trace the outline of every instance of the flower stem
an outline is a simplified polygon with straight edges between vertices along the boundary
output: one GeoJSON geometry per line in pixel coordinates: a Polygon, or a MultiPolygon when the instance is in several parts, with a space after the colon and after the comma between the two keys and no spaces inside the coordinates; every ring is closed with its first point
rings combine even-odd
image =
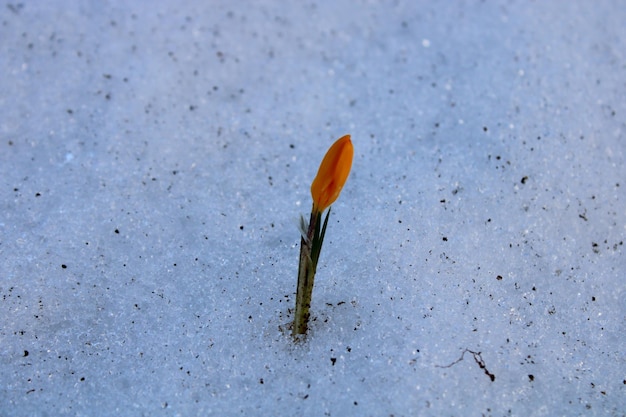
{"type": "Polygon", "coordinates": [[[322,227],[321,222],[322,213],[318,211],[314,207],[312,210],[309,224],[307,229],[306,236],[301,236],[301,245],[296,298],[296,305],[293,326],[293,333],[294,337],[301,334],[306,334],[309,320],[312,295],[316,270],[330,213],[329,208],[322,227]]]}
{"type": "Polygon", "coordinates": [[[301,237],[301,245],[299,266],[296,299],[295,315],[293,325],[293,333],[294,337],[299,334],[306,334],[310,313],[310,309],[315,272],[315,268],[311,254],[315,233],[318,215],[312,211],[308,228],[307,235],[301,237]]]}

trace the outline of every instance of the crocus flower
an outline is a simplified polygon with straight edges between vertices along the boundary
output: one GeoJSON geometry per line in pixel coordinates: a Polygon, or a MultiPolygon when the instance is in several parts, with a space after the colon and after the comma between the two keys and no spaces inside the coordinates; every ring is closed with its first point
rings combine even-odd
{"type": "Polygon", "coordinates": [[[353,146],[349,135],[345,135],[336,141],[328,150],[322,161],[317,174],[311,186],[311,193],[313,200],[313,212],[322,212],[334,202],[338,197],[349,175],[352,163],[353,155],[353,146]]]}
{"type": "Polygon", "coordinates": [[[345,135],[334,143],[327,152],[323,159],[316,176],[311,186],[311,193],[313,200],[313,205],[310,220],[307,226],[305,219],[301,217],[301,230],[302,234],[301,241],[300,260],[298,274],[298,283],[296,295],[296,306],[294,314],[293,334],[296,339],[301,335],[306,335],[310,314],[311,301],[315,275],[331,209],[327,211],[324,221],[322,223],[322,214],[338,197],[349,175],[353,157],[353,146],[350,139],[350,135],[345,135]]]}

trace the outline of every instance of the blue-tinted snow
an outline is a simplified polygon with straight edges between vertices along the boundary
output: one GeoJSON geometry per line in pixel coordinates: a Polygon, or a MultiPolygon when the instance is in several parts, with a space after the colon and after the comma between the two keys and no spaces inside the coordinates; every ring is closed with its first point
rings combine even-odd
{"type": "Polygon", "coordinates": [[[298,415],[307,416],[622,415],[626,409],[626,287],[625,274],[626,206],[626,10],[619,1],[533,2],[324,1],[320,2],[124,2],[13,1],[0,5],[0,415],[298,415]],[[287,330],[293,308],[299,247],[298,217],[310,210],[309,186],[324,153],[335,138],[351,132],[356,153],[351,177],[333,209],[313,295],[313,321],[307,343],[294,345],[287,330]]]}

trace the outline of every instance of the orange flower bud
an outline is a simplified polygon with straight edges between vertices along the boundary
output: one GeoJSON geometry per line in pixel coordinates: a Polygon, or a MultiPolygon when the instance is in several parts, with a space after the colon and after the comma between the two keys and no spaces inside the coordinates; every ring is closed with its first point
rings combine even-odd
{"type": "Polygon", "coordinates": [[[313,200],[313,212],[322,212],[334,202],[338,197],[349,175],[352,163],[353,155],[353,146],[350,139],[350,135],[345,135],[334,143],[327,152],[322,161],[317,174],[311,186],[311,193],[313,200]]]}

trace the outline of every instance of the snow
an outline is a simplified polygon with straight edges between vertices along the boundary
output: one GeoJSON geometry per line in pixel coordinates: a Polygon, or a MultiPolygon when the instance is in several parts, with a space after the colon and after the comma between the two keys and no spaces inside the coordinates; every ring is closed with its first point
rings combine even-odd
{"type": "Polygon", "coordinates": [[[626,11],[619,2],[437,2],[340,0],[332,2],[122,2],[11,2],[0,9],[0,415],[300,415],[304,416],[623,415],[626,409],[626,257],[626,141],[626,75],[626,11]],[[316,278],[310,332],[305,343],[294,343],[288,330],[295,297],[299,244],[298,217],[310,213],[309,185],[328,146],[349,132],[356,151],[351,176],[333,208],[316,278]]]}

